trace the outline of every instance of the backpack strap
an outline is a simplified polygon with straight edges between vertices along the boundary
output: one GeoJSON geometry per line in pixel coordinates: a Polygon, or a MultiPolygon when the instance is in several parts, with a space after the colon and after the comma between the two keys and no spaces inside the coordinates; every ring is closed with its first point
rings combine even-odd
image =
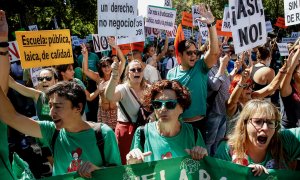
{"type": "Polygon", "coordinates": [[[144,126],[140,126],[140,144],[143,149],[144,152],[145,137],[145,131],[144,126]]]}
{"type": "Polygon", "coordinates": [[[106,164],[106,162],[104,152],[104,140],[101,130],[102,123],[94,123],[93,129],[95,132],[96,139],[97,143],[97,146],[99,150],[103,163],[104,167],[106,164]]]}
{"type": "Polygon", "coordinates": [[[55,129],[52,139],[51,143],[51,147],[50,148],[52,152],[52,156],[54,157],[54,149],[56,140],[59,134],[60,130],[55,129]]]}

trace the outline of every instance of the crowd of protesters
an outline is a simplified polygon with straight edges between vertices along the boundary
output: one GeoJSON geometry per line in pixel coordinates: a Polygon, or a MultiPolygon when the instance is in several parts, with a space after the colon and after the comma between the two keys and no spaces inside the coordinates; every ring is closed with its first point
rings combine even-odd
{"type": "MultiPolygon", "coordinates": [[[[161,44],[146,45],[143,53],[135,49],[124,55],[113,38],[109,38],[109,45],[117,51],[117,56],[105,56],[93,52],[91,43],[81,44],[81,54],[75,56],[74,63],[50,67],[43,67],[38,76],[38,85],[34,88],[19,62],[9,64],[6,45],[0,46],[0,126],[1,138],[0,149],[2,162],[0,168],[0,174],[7,179],[15,179],[11,167],[12,153],[16,152],[28,163],[33,174],[37,178],[77,171],[82,177],[91,177],[92,172],[104,166],[114,166],[152,161],[189,155],[196,160],[211,156],[250,167],[256,176],[269,171],[266,169],[286,169],[299,170],[300,161],[296,161],[300,156],[300,64],[300,45],[298,41],[289,47],[289,56],[285,58],[278,56],[277,38],[273,37],[265,44],[239,54],[234,53],[233,38],[224,38],[220,42],[215,25],[216,20],[209,8],[202,4],[198,6],[202,17],[197,20],[207,24],[209,35],[206,44],[197,43],[190,39],[181,40],[176,47],[167,37],[161,44]],[[137,127],[141,108],[149,114],[146,125],[137,127]],[[99,129],[104,142],[104,147],[98,146],[98,140],[95,136],[99,129]],[[177,57],[174,50],[178,51],[177,57]]],[[[7,42],[8,29],[4,11],[0,11],[0,42],[7,42]]]]}

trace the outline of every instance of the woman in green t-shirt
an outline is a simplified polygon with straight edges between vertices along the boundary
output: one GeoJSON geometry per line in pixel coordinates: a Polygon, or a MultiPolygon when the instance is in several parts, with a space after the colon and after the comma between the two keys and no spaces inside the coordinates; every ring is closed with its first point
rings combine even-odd
{"type": "Polygon", "coordinates": [[[133,164],[140,163],[144,161],[146,162],[172,158],[188,155],[189,154],[192,158],[197,160],[201,159],[205,156],[207,156],[207,150],[205,149],[205,145],[200,132],[198,129],[192,127],[192,125],[185,123],[180,120],[180,115],[190,106],[191,102],[190,94],[187,88],[181,85],[178,81],[170,80],[163,80],[155,83],[149,88],[146,91],[144,97],[144,104],[149,108],[153,108],[155,113],[156,121],[146,124],[144,128],[139,127],[135,133],[131,148],[132,150],[126,155],[127,164],[133,164]]]}
{"type": "Polygon", "coordinates": [[[238,119],[234,131],[227,137],[229,138],[227,142],[222,142],[219,146],[217,151],[215,157],[252,168],[254,176],[260,175],[263,173],[268,173],[267,169],[289,169],[289,163],[300,157],[300,128],[280,130],[280,122],[281,116],[277,108],[270,101],[256,99],[254,100],[250,100],[244,107],[238,119]]]}

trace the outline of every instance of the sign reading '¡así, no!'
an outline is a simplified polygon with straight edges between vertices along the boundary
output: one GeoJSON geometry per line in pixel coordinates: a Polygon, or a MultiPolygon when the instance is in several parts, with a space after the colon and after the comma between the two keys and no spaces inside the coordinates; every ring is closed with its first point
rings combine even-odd
{"type": "Polygon", "coordinates": [[[254,0],[256,1],[248,0],[229,0],[229,9],[231,20],[232,18],[231,24],[231,28],[233,39],[235,51],[236,55],[237,54],[255,47],[266,43],[266,36],[267,38],[264,12],[262,2],[261,0],[254,0]]]}
{"type": "Polygon", "coordinates": [[[56,30],[34,31],[16,31],[16,37],[19,49],[22,68],[30,68],[37,67],[48,66],[73,63],[73,57],[71,39],[69,29],[63,30],[56,30]]]}

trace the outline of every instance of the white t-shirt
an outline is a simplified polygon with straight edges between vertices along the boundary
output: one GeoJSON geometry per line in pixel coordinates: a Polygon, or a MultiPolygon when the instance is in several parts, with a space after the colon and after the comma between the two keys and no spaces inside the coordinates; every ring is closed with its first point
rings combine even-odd
{"type": "Polygon", "coordinates": [[[146,80],[150,83],[152,84],[153,83],[161,79],[160,78],[160,77],[157,69],[154,67],[148,64],[147,64],[144,70],[144,76],[145,80],[146,80]]]}
{"type": "MultiPolygon", "coordinates": [[[[136,100],[135,98],[130,91],[130,90],[127,84],[119,84],[116,88],[121,94],[121,100],[118,102],[121,102],[127,113],[130,117],[132,122],[136,122],[137,118],[137,114],[139,110],[140,105],[139,104],[136,100]]],[[[119,103],[118,104],[117,115],[118,121],[125,122],[129,122],[126,115],[125,114],[122,110],[119,103]]]]}

